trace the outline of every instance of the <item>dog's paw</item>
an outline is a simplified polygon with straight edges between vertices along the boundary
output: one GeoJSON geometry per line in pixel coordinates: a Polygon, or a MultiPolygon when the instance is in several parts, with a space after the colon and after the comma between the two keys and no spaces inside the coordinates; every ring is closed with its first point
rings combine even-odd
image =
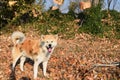
{"type": "Polygon", "coordinates": [[[47,72],[44,76],[47,78],[50,78],[48,73],[47,72]]]}
{"type": "Polygon", "coordinates": [[[19,69],[23,72],[25,70],[22,68],[19,69]]]}

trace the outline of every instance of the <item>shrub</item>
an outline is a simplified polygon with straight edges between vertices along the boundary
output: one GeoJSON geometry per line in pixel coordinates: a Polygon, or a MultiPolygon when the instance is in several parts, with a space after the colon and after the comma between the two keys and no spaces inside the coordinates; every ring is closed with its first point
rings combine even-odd
{"type": "Polygon", "coordinates": [[[102,14],[100,6],[94,7],[96,6],[92,7],[91,9],[88,9],[83,12],[84,16],[84,20],[82,25],[79,29],[80,32],[85,32],[91,34],[95,34],[93,35],[99,34],[103,32],[101,20],[102,18],[102,14]]]}
{"type": "Polygon", "coordinates": [[[28,21],[32,21],[29,19],[32,19],[32,13],[31,12],[33,8],[32,3],[35,1],[33,0],[28,0],[30,1],[24,0],[20,0],[15,3],[16,4],[11,5],[8,3],[12,0],[5,0],[7,1],[2,0],[0,3],[2,6],[0,6],[1,8],[0,14],[1,13],[0,19],[1,21],[1,26],[2,28],[6,26],[7,24],[18,25],[21,23],[28,21]]]}
{"type": "Polygon", "coordinates": [[[34,0],[30,0],[30,2],[26,0],[19,0],[15,5],[11,6],[8,5],[9,0],[4,1],[4,0],[1,1],[0,4],[2,4],[2,8],[0,5],[1,12],[0,10],[1,17],[0,15],[1,24],[0,26],[1,30],[2,30],[6,29],[4,30],[8,31],[16,29],[18,30],[20,28],[17,26],[22,26],[20,27],[24,30],[30,30],[30,28],[34,29],[38,31],[43,34],[48,34],[50,33],[57,34],[57,33],[61,35],[65,38],[74,38],[74,35],[82,32],[85,33],[91,34],[93,35],[97,35],[101,37],[113,38],[117,38],[120,39],[120,13],[119,13],[115,11],[101,11],[100,4],[97,6],[93,6],[92,8],[88,9],[87,9],[82,13],[79,14],[79,17],[83,17],[84,19],[84,21],[81,27],[79,27],[74,20],[76,19],[75,16],[75,14],[73,13],[73,9],[72,5],[70,8],[70,12],[67,14],[61,14],[59,11],[59,10],[52,11],[50,10],[46,12],[42,13],[41,11],[41,7],[43,6],[33,4],[34,2],[34,0]],[[34,16],[37,14],[37,17],[34,16]],[[11,27],[8,27],[9,26],[11,27]]]}

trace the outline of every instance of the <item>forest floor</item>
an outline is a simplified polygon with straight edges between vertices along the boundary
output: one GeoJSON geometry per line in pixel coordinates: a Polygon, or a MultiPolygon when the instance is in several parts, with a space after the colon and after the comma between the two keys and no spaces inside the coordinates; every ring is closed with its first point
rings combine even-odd
{"type": "MultiPolygon", "coordinates": [[[[59,38],[57,47],[55,49],[48,63],[47,73],[48,73],[50,77],[49,78],[45,78],[43,75],[42,70],[39,66],[38,79],[39,80],[119,80],[120,78],[120,68],[115,66],[107,66],[109,67],[102,66],[102,67],[98,64],[108,64],[116,62],[120,62],[120,40],[103,38],[98,38],[91,36],[87,34],[81,34],[77,35],[77,33],[74,39],[62,39],[62,37],[59,38]],[[96,67],[94,66],[97,65],[96,67]]],[[[12,62],[11,54],[12,44],[11,37],[10,39],[11,34],[1,34],[0,37],[0,80],[15,80],[10,77],[11,75],[11,68],[10,66],[12,62]]],[[[21,71],[19,65],[19,63],[16,67],[15,74],[16,80],[33,80],[33,62],[28,60],[25,64],[24,67],[24,72],[21,71]]],[[[26,36],[29,37],[36,39],[39,39],[40,36],[37,34],[31,32],[29,33],[30,32],[26,33],[26,36]]]]}

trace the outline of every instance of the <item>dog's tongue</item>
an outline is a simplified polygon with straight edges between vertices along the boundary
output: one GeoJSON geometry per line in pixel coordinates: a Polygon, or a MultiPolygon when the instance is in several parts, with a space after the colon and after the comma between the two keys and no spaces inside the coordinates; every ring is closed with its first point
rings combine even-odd
{"type": "Polygon", "coordinates": [[[52,49],[53,48],[48,48],[48,52],[51,53],[52,49]]]}

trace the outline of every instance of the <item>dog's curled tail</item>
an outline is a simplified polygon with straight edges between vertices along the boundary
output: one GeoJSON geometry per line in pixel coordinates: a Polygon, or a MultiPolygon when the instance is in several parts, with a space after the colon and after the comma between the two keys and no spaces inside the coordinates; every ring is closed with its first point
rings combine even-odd
{"type": "Polygon", "coordinates": [[[25,36],[22,32],[16,31],[14,32],[13,33],[11,37],[14,44],[18,44],[22,43],[25,39],[25,36]]]}

